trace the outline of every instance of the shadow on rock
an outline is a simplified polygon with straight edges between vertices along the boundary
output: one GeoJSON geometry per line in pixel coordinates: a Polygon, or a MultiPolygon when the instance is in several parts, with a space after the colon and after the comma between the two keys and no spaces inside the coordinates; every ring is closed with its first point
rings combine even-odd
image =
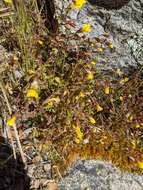
{"type": "Polygon", "coordinates": [[[24,168],[24,164],[23,164],[19,155],[17,155],[17,159],[16,160],[14,159],[12,149],[9,144],[7,144],[5,139],[2,137],[0,137],[0,190],[29,190],[30,188],[30,179],[27,174],[26,170],[24,168]]]}
{"type": "Polygon", "coordinates": [[[87,0],[93,5],[95,5],[103,7],[106,9],[120,9],[121,8],[131,0],[87,0]]]}

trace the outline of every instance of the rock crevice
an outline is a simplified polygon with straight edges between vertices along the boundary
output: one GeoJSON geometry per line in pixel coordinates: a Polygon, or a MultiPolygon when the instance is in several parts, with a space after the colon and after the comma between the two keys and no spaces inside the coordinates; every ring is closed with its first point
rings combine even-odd
{"type": "Polygon", "coordinates": [[[88,0],[91,4],[103,7],[109,10],[112,9],[120,9],[121,8],[129,2],[131,0],[107,0],[109,1],[105,0],[88,0]]]}

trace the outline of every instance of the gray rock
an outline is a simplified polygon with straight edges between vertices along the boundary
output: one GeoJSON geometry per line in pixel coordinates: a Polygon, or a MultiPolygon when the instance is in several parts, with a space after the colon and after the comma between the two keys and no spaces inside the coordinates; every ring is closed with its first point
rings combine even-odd
{"type": "Polygon", "coordinates": [[[109,1],[105,0],[88,0],[91,4],[96,5],[103,7],[107,9],[119,9],[130,1],[131,0],[119,0],[121,1],[117,0],[107,0],[109,1]]]}
{"type": "Polygon", "coordinates": [[[60,182],[60,186],[61,190],[143,190],[143,176],[136,175],[130,174],[126,172],[122,172],[110,163],[103,161],[85,160],[87,161],[78,160],[68,172],[65,178],[60,182]]]}
{"type": "Polygon", "coordinates": [[[83,10],[81,10],[81,11],[77,18],[78,18],[78,22],[81,23],[87,22],[87,19],[85,19],[85,15],[90,19],[92,24],[93,24],[93,31],[90,36],[94,38],[96,36],[101,35],[106,32],[110,34],[111,41],[113,41],[113,44],[116,48],[114,53],[104,55],[109,57],[109,62],[111,67],[121,67],[133,65],[141,64],[143,60],[143,55],[141,51],[143,44],[143,23],[142,19],[143,11],[143,0],[132,0],[126,5],[118,10],[107,10],[103,8],[94,6],[87,4],[83,10]],[[139,54],[137,53],[140,52],[139,54]]]}
{"type": "MultiPolygon", "coordinates": [[[[103,53],[101,57],[99,57],[99,62],[98,66],[106,69],[111,68],[123,67],[134,66],[140,65],[143,61],[143,54],[142,50],[143,44],[143,22],[142,18],[143,12],[143,0],[131,0],[121,8],[117,10],[108,10],[99,6],[94,6],[88,3],[79,11],[72,11],[69,16],[76,24],[75,31],[76,31],[85,23],[91,23],[93,29],[91,33],[86,35],[87,37],[94,38],[102,35],[105,33],[109,33],[109,39],[112,41],[115,48],[115,51],[107,53],[108,52],[103,53]],[[99,63],[106,62],[108,56],[108,64],[104,65],[99,63]]],[[[68,3],[66,1],[63,1],[63,7],[66,7],[68,3]]],[[[96,58],[98,58],[97,54],[92,55],[96,58]]],[[[97,2],[97,1],[101,4],[98,0],[91,0],[97,2]]],[[[72,1],[68,0],[68,2],[72,1]]]]}

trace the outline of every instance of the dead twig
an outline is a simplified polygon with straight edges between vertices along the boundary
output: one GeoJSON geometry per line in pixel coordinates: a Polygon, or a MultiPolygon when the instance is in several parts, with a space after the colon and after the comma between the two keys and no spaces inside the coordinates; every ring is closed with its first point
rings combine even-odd
{"type": "Polygon", "coordinates": [[[4,8],[0,9],[0,18],[7,17],[13,15],[14,13],[10,7],[6,7],[8,8],[4,8]]]}
{"type": "MultiPolygon", "coordinates": [[[[23,163],[27,164],[26,163],[24,155],[20,141],[18,133],[16,126],[16,124],[14,124],[13,127],[16,140],[17,140],[18,146],[21,156],[23,163]]],[[[1,81],[0,82],[0,87],[1,89],[6,102],[7,107],[10,115],[12,115],[12,110],[9,102],[4,88],[1,81]]],[[[13,141],[13,138],[10,130],[9,129],[8,127],[7,129],[8,133],[8,137],[10,138],[13,150],[14,156],[16,159],[16,153],[13,141]]]]}

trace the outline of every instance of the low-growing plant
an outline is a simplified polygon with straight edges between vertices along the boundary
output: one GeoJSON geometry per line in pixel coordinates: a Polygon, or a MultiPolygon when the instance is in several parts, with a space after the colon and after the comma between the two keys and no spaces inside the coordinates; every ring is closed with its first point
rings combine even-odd
{"type": "MultiPolygon", "coordinates": [[[[143,150],[142,146],[143,116],[142,104],[143,96],[142,92],[143,88],[143,84],[142,79],[143,75],[142,68],[134,68],[129,74],[125,73],[123,69],[101,70],[98,66],[100,63],[98,57],[104,56],[104,50],[108,49],[112,55],[112,51],[116,50],[109,38],[109,34],[102,34],[104,35],[94,39],[85,38],[84,32],[89,32],[93,29],[88,23],[74,33],[70,31],[75,23],[67,22],[63,16],[65,30],[68,34],[61,30],[56,36],[51,36],[44,27],[36,6],[32,10],[30,4],[24,4],[24,1],[19,1],[23,4],[18,7],[18,11],[11,19],[11,30],[13,30],[13,36],[11,36],[11,41],[13,38],[13,53],[11,60],[6,69],[2,71],[0,87],[2,92],[1,99],[2,104],[1,109],[3,117],[13,116],[7,121],[8,126],[12,126],[16,123],[23,150],[26,154],[34,147],[41,156],[48,154],[48,158],[51,158],[55,166],[58,165],[62,171],[66,168],[78,157],[85,159],[99,159],[110,160],[116,165],[123,169],[128,171],[142,173],[143,158],[142,156],[143,150]],[[25,130],[29,128],[31,131],[27,137],[29,144],[24,145],[25,137],[25,130]],[[77,42],[74,47],[73,42],[77,42]],[[34,17],[39,18],[35,21],[34,17]]],[[[77,8],[81,7],[86,1],[82,1],[79,5],[76,0],[71,7],[77,8]]],[[[34,156],[29,156],[32,160],[34,156]]]]}

